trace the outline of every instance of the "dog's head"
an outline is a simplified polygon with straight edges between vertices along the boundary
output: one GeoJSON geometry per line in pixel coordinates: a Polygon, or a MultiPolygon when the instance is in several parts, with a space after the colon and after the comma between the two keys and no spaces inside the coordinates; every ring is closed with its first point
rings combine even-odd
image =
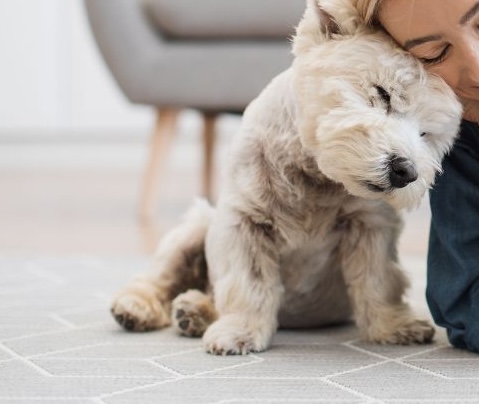
{"type": "Polygon", "coordinates": [[[321,171],[332,180],[342,183],[351,194],[367,198],[381,198],[400,208],[411,208],[418,205],[425,192],[433,183],[436,175],[440,170],[441,160],[451,147],[459,128],[462,111],[461,106],[451,89],[438,77],[427,73],[419,62],[401,49],[385,34],[364,26],[352,5],[353,0],[308,0],[307,10],[297,30],[294,45],[295,60],[293,66],[295,96],[298,104],[299,130],[302,143],[315,157],[321,171]]]}

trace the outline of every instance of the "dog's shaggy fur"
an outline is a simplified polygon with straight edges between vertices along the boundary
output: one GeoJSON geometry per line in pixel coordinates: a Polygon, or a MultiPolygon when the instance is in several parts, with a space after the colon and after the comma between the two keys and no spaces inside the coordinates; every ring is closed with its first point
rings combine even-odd
{"type": "Polygon", "coordinates": [[[226,186],[215,209],[201,201],[192,209],[182,224],[163,239],[158,250],[155,273],[140,278],[117,295],[112,308],[115,319],[127,329],[139,331],[160,328],[173,323],[183,335],[203,337],[206,351],[217,354],[242,354],[266,349],[278,325],[286,327],[310,327],[342,322],[354,316],[362,337],[369,341],[398,344],[431,342],[435,329],[425,321],[416,320],[403,296],[408,283],[398,260],[396,243],[402,226],[397,208],[411,208],[418,204],[439,171],[441,159],[451,147],[460,122],[461,108],[453,93],[442,80],[426,73],[418,62],[401,50],[384,35],[362,26],[350,0],[309,0],[305,15],[298,28],[293,48],[295,59],[292,67],[274,79],[245,112],[241,131],[233,152],[226,186]]]}

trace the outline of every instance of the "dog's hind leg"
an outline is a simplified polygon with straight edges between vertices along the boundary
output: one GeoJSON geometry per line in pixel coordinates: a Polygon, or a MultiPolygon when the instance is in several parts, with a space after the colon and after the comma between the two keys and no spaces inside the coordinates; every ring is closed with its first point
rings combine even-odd
{"type": "Polygon", "coordinates": [[[190,289],[206,290],[208,285],[207,268],[205,259],[204,246],[205,236],[213,210],[206,202],[199,201],[187,214],[183,222],[164,237],[159,244],[151,273],[140,276],[116,295],[111,308],[112,315],[121,326],[130,331],[145,331],[162,328],[171,324],[171,310],[173,298],[190,289]]]}
{"type": "Polygon", "coordinates": [[[353,308],[357,324],[362,338],[372,342],[398,344],[426,343],[431,342],[434,335],[434,328],[426,321],[416,319],[410,307],[403,299],[404,293],[409,283],[397,259],[396,245],[400,227],[398,219],[394,220],[394,215],[383,217],[373,214],[351,224],[340,248],[340,258],[342,265],[343,274],[353,308]]]}
{"type": "Polygon", "coordinates": [[[181,335],[192,337],[201,337],[204,333],[209,325],[218,317],[213,302],[212,295],[196,290],[192,289],[179,295],[173,300],[172,319],[173,325],[181,335]]]}

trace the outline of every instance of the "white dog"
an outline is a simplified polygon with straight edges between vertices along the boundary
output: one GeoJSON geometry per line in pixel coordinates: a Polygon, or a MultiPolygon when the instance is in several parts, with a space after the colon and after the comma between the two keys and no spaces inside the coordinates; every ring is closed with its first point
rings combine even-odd
{"type": "Polygon", "coordinates": [[[173,323],[183,335],[203,337],[206,351],[217,354],[242,354],[266,349],[278,325],[288,327],[312,327],[345,321],[354,316],[362,338],[369,341],[398,344],[425,343],[432,340],[434,329],[427,321],[416,320],[403,296],[408,283],[399,263],[396,246],[402,223],[396,209],[413,207],[418,204],[440,170],[441,159],[450,148],[458,131],[462,109],[453,93],[441,79],[426,73],[418,62],[397,47],[386,35],[363,26],[350,0],[308,0],[307,10],[297,30],[293,48],[295,59],[292,67],[275,78],[245,112],[241,131],[234,149],[225,187],[215,210],[202,202],[191,210],[184,223],[167,235],[160,244],[154,273],[140,278],[118,294],[111,309],[118,322],[129,330],[157,329],[173,323]]]}

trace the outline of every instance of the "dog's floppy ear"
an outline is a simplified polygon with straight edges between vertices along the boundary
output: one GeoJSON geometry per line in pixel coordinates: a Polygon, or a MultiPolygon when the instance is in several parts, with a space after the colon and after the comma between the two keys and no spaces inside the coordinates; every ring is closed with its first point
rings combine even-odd
{"type": "Polygon", "coordinates": [[[313,46],[336,37],[344,35],[351,35],[355,33],[360,25],[360,21],[358,13],[351,0],[307,0],[306,10],[296,30],[296,34],[294,39],[293,52],[296,56],[308,50],[313,46]]]}

